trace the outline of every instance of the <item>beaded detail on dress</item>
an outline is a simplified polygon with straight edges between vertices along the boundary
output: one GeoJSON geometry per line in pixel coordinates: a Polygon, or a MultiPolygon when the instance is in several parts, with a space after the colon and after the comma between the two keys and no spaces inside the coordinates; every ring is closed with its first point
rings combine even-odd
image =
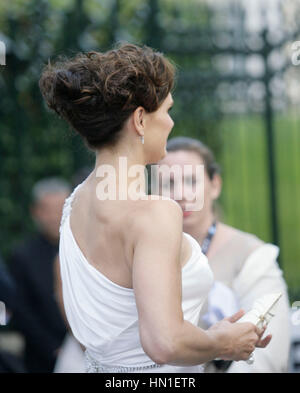
{"type": "Polygon", "coordinates": [[[147,369],[152,369],[159,368],[162,366],[155,363],[151,365],[147,366],[131,367],[120,366],[114,367],[107,367],[101,366],[101,364],[90,356],[87,351],[85,351],[84,356],[85,369],[86,373],[119,373],[136,372],[143,371],[147,369]]]}
{"type": "Polygon", "coordinates": [[[63,206],[61,219],[60,224],[59,232],[61,233],[61,229],[66,219],[69,215],[71,210],[71,205],[73,198],[74,195],[76,191],[83,183],[79,183],[74,189],[70,195],[66,198],[63,206]]]}

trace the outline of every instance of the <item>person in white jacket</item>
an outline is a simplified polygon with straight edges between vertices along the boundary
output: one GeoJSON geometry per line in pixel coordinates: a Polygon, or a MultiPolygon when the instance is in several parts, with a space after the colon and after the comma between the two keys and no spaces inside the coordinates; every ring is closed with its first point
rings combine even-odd
{"type": "MultiPolygon", "coordinates": [[[[269,324],[265,334],[272,334],[271,342],[264,350],[256,349],[254,353],[254,364],[249,364],[244,361],[234,362],[216,361],[206,364],[206,372],[250,373],[265,372],[287,372],[288,368],[290,341],[289,320],[289,302],[286,283],[283,277],[283,273],[277,262],[279,248],[272,244],[265,243],[255,236],[224,224],[218,220],[218,215],[215,211],[215,202],[220,195],[222,184],[219,167],[211,150],[198,140],[186,137],[176,137],[169,140],[167,146],[167,155],[159,162],[157,176],[163,176],[164,169],[178,164],[181,169],[186,165],[204,165],[204,204],[202,209],[198,211],[186,211],[187,200],[184,196],[190,193],[189,187],[195,187],[195,177],[189,182],[184,181],[184,185],[173,181],[173,188],[170,196],[178,202],[182,208],[184,217],[183,230],[193,236],[202,245],[202,250],[207,256],[216,281],[207,299],[207,305],[199,320],[199,326],[208,328],[218,320],[226,317],[241,308],[247,312],[251,309],[254,301],[266,294],[277,292],[281,292],[282,296],[277,307],[275,316],[269,324]],[[184,187],[183,196],[179,201],[176,196],[181,194],[175,191],[178,186],[184,187]]],[[[164,183],[158,183],[160,188],[154,192],[163,193],[164,183]]]]}

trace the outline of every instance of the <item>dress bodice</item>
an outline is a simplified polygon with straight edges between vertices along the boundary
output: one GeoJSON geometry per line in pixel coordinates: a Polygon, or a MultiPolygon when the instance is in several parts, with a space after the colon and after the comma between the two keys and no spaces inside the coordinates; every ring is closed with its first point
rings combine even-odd
{"type": "MultiPolygon", "coordinates": [[[[95,370],[95,365],[100,365],[105,370],[109,368],[115,371],[119,369],[143,369],[157,366],[149,356],[143,350],[139,336],[138,314],[135,299],[134,290],[118,285],[109,279],[89,263],[81,251],[73,235],[70,225],[70,213],[75,192],[82,182],[65,201],[60,229],[60,244],[59,248],[60,266],[63,290],[63,297],[66,315],[72,331],[75,337],[86,349],[89,367],[95,370]]],[[[184,233],[191,243],[192,253],[189,259],[182,269],[182,308],[185,319],[197,326],[201,308],[205,300],[213,281],[213,275],[206,258],[202,252],[198,243],[190,234],[184,233]]]]}

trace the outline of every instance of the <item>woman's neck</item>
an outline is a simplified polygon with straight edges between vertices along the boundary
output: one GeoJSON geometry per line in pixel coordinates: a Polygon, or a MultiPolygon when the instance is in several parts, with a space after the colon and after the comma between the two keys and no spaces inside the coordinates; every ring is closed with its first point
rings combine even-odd
{"type": "Polygon", "coordinates": [[[201,246],[208,233],[208,230],[215,220],[215,216],[214,216],[213,212],[210,212],[201,222],[191,228],[188,228],[187,232],[193,236],[198,242],[201,246]]]}
{"type": "Polygon", "coordinates": [[[107,191],[112,192],[112,195],[116,195],[116,199],[121,199],[134,198],[138,195],[142,195],[146,194],[145,164],[142,155],[135,151],[135,154],[127,148],[118,150],[108,149],[104,149],[96,153],[95,166],[93,180],[97,183],[97,187],[102,182],[103,190],[105,186],[107,191]]]}

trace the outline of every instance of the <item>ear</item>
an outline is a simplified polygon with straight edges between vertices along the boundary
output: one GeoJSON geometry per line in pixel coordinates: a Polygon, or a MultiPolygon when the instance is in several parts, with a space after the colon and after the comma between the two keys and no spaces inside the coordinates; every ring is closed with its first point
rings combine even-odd
{"type": "Polygon", "coordinates": [[[144,135],[145,127],[145,122],[146,112],[144,108],[140,106],[133,112],[132,116],[133,124],[136,130],[140,136],[144,135]]]}
{"type": "Polygon", "coordinates": [[[214,200],[218,199],[218,198],[220,195],[222,187],[222,180],[220,175],[219,174],[215,174],[212,179],[211,182],[212,197],[214,200]]]}

